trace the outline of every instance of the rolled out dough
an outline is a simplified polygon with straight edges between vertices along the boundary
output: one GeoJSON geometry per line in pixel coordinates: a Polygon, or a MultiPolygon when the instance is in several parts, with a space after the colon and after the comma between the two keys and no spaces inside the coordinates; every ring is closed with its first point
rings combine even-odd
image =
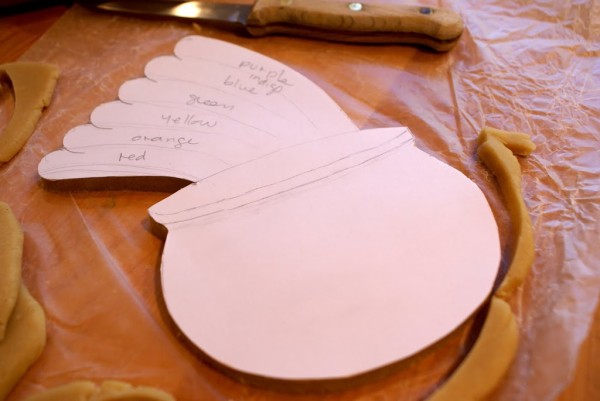
{"type": "Polygon", "coordinates": [[[67,384],[55,387],[27,398],[25,401],[175,401],[174,397],[163,391],[155,388],[142,386],[135,387],[128,383],[117,381],[105,381],[99,386],[90,381],[75,381],[67,384]]]}
{"type": "Polygon", "coordinates": [[[25,286],[21,284],[18,299],[8,324],[4,339],[0,343],[0,400],[4,400],[25,373],[41,354],[46,344],[46,329],[44,312],[38,303],[30,294],[25,286]]]}
{"type": "Polygon", "coordinates": [[[0,201],[0,342],[4,338],[8,322],[17,301],[21,280],[21,267],[22,257],[23,235],[19,223],[12,213],[10,207],[6,204],[0,201]]]}
{"type": "Polygon", "coordinates": [[[44,108],[49,105],[59,75],[58,70],[55,66],[41,63],[16,62],[0,65],[0,75],[6,73],[12,84],[15,100],[15,104],[12,117],[0,138],[0,162],[8,162],[23,147],[33,132],[44,108]]]}

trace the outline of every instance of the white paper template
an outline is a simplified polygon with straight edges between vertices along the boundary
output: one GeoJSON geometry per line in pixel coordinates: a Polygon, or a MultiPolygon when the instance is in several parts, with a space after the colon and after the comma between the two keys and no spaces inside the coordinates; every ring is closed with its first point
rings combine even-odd
{"type": "Polygon", "coordinates": [[[480,190],[462,174],[415,148],[409,130],[393,128],[339,135],[279,151],[257,160],[225,171],[187,187],[151,208],[151,216],[170,230],[163,253],[162,280],[167,306],[176,323],[204,352],[225,365],[251,374],[288,379],[343,378],[363,373],[414,354],[448,334],[467,318],[490,292],[498,268],[499,252],[496,223],[480,190]]]}
{"type": "Polygon", "coordinates": [[[486,199],[476,185],[458,171],[416,148],[409,129],[401,127],[359,131],[340,108],[319,88],[286,65],[226,42],[195,36],[181,39],[172,56],[159,57],[146,64],[145,77],[128,81],[119,90],[119,100],[100,105],[91,113],[91,124],[75,127],[65,135],[64,148],[46,156],[39,165],[40,176],[50,181],[93,177],[154,176],[183,178],[193,183],[149,209],[153,219],[168,229],[161,270],[164,299],[173,320],[193,343],[221,364],[246,373],[281,379],[334,379],[354,376],[413,355],[445,336],[467,319],[489,295],[499,266],[500,252],[497,226],[486,199]]]}
{"type": "Polygon", "coordinates": [[[336,133],[356,131],[356,127],[339,107],[321,88],[287,66],[255,52],[222,41],[194,36],[183,38],[176,46],[175,55],[155,58],[148,63],[145,69],[146,77],[126,81],[119,90],[119,100],[100,105],[91,113],[91,125],[96,128],[97,138],[89,139],[95,135],[92,127],[77,127],[67,134],[63,149],[45,156],[38,168],[40,175],[47,180],[61,180],[91,177],[160,176],[180,178],[194,182],[224,168],[255,158],[283,147],[336,133]]]}

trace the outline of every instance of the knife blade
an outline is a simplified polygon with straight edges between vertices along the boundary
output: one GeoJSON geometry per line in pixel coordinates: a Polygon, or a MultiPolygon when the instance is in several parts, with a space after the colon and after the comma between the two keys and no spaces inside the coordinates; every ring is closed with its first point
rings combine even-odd
{"type": "Polygon", "coordinates": [[[225,22],[243,27],[249,35],[258,37],[275,34],[300,36],[333,41],[360,43],[407,44],[429,47],[437,51],[447,51],[453,48],[462,34],[463,24],[460,15],[450,10],[427,6],[363,2],[344,2],[333,0],[258,0],[253,4],[224,3],[200,1],[162,0],[80,0],[82,5],[104,11],[126,14],[181,18],[209,22],[225,22]]]}

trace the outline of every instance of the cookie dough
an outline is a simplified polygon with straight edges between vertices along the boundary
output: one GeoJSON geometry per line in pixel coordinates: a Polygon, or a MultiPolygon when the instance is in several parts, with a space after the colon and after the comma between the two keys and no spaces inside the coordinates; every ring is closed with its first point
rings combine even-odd
{"type": "Polygon", "coordinates": [[[427,401],[453,401],[458,400],[483,401],[495,390],[510,367],[518,348],[518,328],[515,317],[506,301],[523,282],[534,260],[534,241],[531,221],[521,193],[521,171],[519,163],[514,155],[528,156],[536,147],[527,134],[499,130],[486,127],[481,132],[478,141],[478,155],[496,177],[503,193],[513,226],[512,231],[514,242],[511,263],[507,274],[491,301],[487,317],[481,332],[472,350],[448,380],[430,397],[427,401]]]}
{"type": "Polygon", "coordinates": [[[32,396],[23,401],[175,401],[174,397],[164,391],[154,388],[142,386],[135,387],[127,383],[118,381],[105,381],[99,387],[90,381],[77,381],[53,388],[32,396]]]}
{"type": "Polygon", "coordinates": [[[21,270],[23,239],[23,234],[19,223],[12,213],[8,205],[0,201],[0,342],[3,340],[9,319],[17,301],[19,290],[21,283],[21,270]]]}
{"type": "Polygon", "coordinates": [[[478,156],[495,175],[505,199],[506,205],[512,224],[512,259],[507,273],[496,293],[499,298],[509,299],[515,291],[523,282],[529,271],[534,259],[534,241],[531,220],[521,193],[521,169],[518,161],[513,152],[527,156],[535,147],[527,135],[523,134],[484,128],[480,135],[480,143],[478,149],[478,156]]]}
{"type": "Polygon", "coordinates": [[[15,100],[14,111],[11,119],[0,137],[0,163],[9,161],[24,145],[33,132],[44,108],[49,105],[59,74],[57,68],[51,65],[40,63],[17,62],[0,65],[0,74],[6,74],[11,81],[15,100]]]}
{"type": "Polygon", "coordinates": [[[519,132],[501,130],[489,127],[484,127],[480,132],[478,139],[478,144],[480,145],[491,138],[496,138],[516,155],[523,156],[528,156],[534,151],[536,147],[535,145],[527,134],[519,132]]]}
{"type": "Polygon", "coordinates": [[[163,391],[155,388],[142,386],[134,387],[127,383],[116,381],[107,381],[102,383],[98,393],[91,397],[89,401],[175,401],[174,397],[163,391]]]}
{"type": "Polygon", "coordinates": [[[516,320],[507,302],[494,296],[491,301],[487,317],[481,332],[475,344],[465,359],[452,375],[427,401],[455,401],[459,400],[480,401],[486,400],[491,393],[499,384],[505,375],[513,360],[517,350],[518,342],[518,329],[516,320]]]}
{"type": "Polygon", "coordinates": [[[40,355],[46,345],[46,329],[44,312],[38,303],[30,294],[23,284],[21,284],[16,305],[11,315],[4,338],[0,343],[0,400],[4,400],[24,374],[40,355]]]}
{"type": "Polygon", "coordinates": [[[92,382],[88,381],[77,381],[55,387],[34,395],[26,399],[25,401],[88,401],[97,389],[96,385],[92,382]]]}

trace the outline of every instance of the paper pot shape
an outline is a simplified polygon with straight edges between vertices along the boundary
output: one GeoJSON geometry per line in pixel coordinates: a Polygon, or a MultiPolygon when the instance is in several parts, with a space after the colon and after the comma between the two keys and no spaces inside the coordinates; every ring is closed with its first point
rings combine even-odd
{"type": "Polygon", "coordinates": [[[208,355],[228,367],[256,375],[288,379],[326,379],[348,377],[374,369],[412,355],[448,334],[466,319],[488,295],[497,272],[499,257],[497,228],[488,205],[478,188],[460,173],[414,147],[408,129],[381,129],[334,136],[283,150],[213,176],[184,189],[150,209],[151,216],[169,229],[162,261],[163,295],[172,318],[187,336],[208,355]]]}

